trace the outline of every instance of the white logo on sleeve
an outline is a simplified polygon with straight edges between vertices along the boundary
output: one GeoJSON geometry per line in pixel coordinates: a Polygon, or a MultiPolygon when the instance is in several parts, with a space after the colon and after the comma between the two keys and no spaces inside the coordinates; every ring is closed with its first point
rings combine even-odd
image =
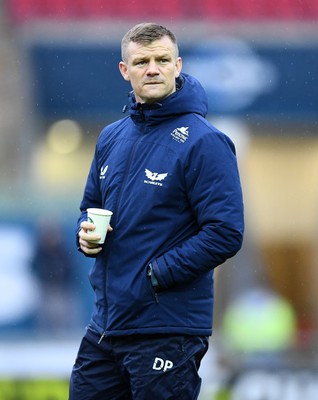
{"type": "Polygon", "coordinates": [[[144,180],[144,183],[149,184],[160,186],[162,186],[164,185],[160,182],[163,181],[168,175],[168,173],[163,173],[151,172],[150,170],[146,169],[145,170],[146,177],[149,179],[144,180]]]}
{"type": "Polygon", "coordinates": [[[101,167],[100,172],[100,179],[105,179],[105,176],[108,169],[108,165],[104,166],[106,167],[101,167]]]}
{"type": "Polygon", "coordinates": [[[152,369],[157,370],[163,370],[163,372],[167,371],[167,370],[172,368],[174,364],[173,363],[172,361],[168,360],[163,360],[162,358],[156,357],[155,358],[152,369]]]}
{"type": "Polygon", "coordinates": [[[178,142],[180,143],[184,143],[188,138],[189,137],[189,133],[188,131],[189,127],[179,127],[181,128],[176,128],[171,134],[172,138],[178,142]]]}

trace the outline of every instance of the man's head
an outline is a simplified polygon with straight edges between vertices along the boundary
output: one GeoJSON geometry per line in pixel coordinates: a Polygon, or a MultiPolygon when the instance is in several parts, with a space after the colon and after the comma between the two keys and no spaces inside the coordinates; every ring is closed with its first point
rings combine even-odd
{"type": "Polygon", "coordinates": [[[127,32],[122,41],[122,60],[119,64],[119,68],[125,80],[130,81],[137,101],[143,103],[151,103],[162,100],[176,90],[175,78],[179,76],[182,66],[182,61],[178,54],[178,49],[176,37],[170,30],[160,25],[153,23],[143,23],[137,25],[127,32]]]}

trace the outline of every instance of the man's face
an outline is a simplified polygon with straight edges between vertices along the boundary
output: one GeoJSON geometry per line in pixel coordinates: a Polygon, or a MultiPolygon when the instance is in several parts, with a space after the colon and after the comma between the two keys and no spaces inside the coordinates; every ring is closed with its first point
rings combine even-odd
{"type": "Polygon", "coordinates": [[[134,91],[137,102],[144,103],[153,103],[161,100],[176,91],[175,78],[179,76],[182,66],[182,61],[180,57],[177,57],[175,46],[169,37],[166,36],[147,45],[130,42],[127,48],[126,55],[126,60],[119,63],[119,69],[125,80],[130,81],[132,87],[134,91]]]}

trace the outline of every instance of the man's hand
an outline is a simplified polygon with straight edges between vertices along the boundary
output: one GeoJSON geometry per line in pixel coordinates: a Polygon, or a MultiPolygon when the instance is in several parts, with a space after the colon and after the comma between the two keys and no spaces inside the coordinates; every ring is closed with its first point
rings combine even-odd
{"type": "MultiPolygon", "coordinates": [[[[88,233],[88,231],[94,231],[96,227],[93,223],[87,221],[83,221],[80,225],[81,229],[78,234],[80,247],[83,252],[88,255],[95,255],[99,253],[102,249],[101,245],[98,243],[93,242],[96,241],[100,240],[100,235],[96,233],[97,234],[88,233]]],[[[108,228],[108,232],[110,232],[114,229],[109,225],[108,228]]]]}

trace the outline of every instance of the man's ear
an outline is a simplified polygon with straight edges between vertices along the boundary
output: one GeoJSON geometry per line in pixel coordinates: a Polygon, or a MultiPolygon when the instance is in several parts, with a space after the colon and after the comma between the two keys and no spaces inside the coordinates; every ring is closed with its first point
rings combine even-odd
{"type": "Polygon", "coordinates": [[[128,69],[126,63],[122,61],[120,61],[119,65],[119,69],[123,77],[126,81],[129,81],[130,79],[128,73],[128,69]]]}
{"type": "Polygon", "coordinates": [[[177,58],[176,67],[176,71],[175,76],[176,78],[179,77],[180,74],[182,69],[182,58],[180,57],[177,58]]]}

